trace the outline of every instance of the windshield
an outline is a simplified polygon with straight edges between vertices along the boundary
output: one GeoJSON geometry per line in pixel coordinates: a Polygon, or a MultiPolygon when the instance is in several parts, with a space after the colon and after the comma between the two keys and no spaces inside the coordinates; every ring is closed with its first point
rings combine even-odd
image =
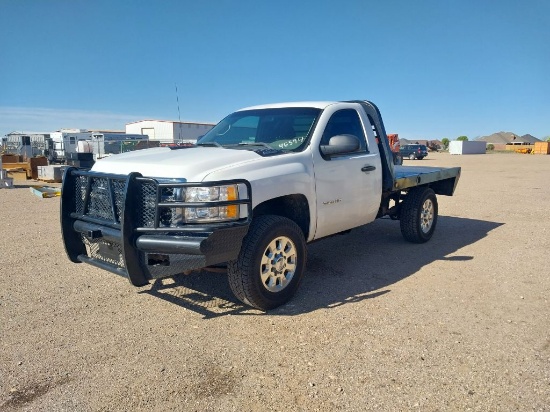
{"type": "Polygon", "coordinates": [[[196,144],[215,144],[223,146],[245,147],[249,145],[256,146],[268,146],[272,148],[287,151],[302,151],[307,144],[308,138],[314,124],[321,110],[314,108],[276,108],[274,109],[260,109],[235,112],[224,119],[200,139],[196,144]]]}

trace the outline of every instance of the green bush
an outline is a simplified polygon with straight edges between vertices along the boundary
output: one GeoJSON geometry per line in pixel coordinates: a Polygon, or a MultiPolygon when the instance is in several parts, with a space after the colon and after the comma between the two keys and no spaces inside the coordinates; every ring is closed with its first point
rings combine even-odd
{"type": "Polygon", "coordinates": [[[460,136],[455,140],[462,141],[468,141],[468,137],[466,136],[460,136]]]}
{"type": "Polygon", "coordinates": [[[494,145],[492,144],[488,144],[486,148],[486,150],[491,151],[495,150],[494,149],[494,145]]]}
{"type": "Polygon", "coordinates": [[[449,143],[450,142],[448,138],[444,138],[441,140],[443,147],[443,149],[446,150],[448,149],[449,143]]]}

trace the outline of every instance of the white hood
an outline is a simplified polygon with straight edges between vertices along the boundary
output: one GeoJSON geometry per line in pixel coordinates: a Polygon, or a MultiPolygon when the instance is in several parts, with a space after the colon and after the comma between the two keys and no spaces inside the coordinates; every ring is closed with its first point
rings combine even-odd
{"type": "Polygon", "coordinates": [[[209,174],[219,169],[232,165],[237,165],[260,160],[261,156],[250,150],[239,150],[214,147],[193,147],[180,149],[158,148],[134,151],[108,157],[97,161],[93,167],[92,171],[114,174],[128,174],[132,172],[138,172],[147,177],[177,178],[189,181],[201,181],[209,174]]]}

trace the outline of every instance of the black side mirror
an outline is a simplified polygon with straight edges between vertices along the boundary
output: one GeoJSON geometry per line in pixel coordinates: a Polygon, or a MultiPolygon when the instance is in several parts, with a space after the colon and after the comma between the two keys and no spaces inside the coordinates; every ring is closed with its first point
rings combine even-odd
{"type": "Polygon", "coordinates": [[[360,146],[360,142],[358,137],[354,135],[348,134],[343,134],[334,136],[329,139],[328,145],[321,145],[320,148],[321,153],[326,156],[330,156],[343,154],[350,153],[354,152],[358,150],[360,146]]]}

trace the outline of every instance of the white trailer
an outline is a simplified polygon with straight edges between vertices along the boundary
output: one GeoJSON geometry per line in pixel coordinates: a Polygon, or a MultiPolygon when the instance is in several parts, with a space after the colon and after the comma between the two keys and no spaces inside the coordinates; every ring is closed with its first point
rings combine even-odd
{"type": "Polygon", "coordinates": [[[60,129],[62,130],[50,133],[50,138],[52,139],[53,147],[53,159],[50,160],[61,162],[65,161],[68,153],[77,153],[79,145],[78,142],[83,141],[91,141],[93,133],[83,129],[60,129]]]}
{"type": "Polygon", "coordinates": [[[452,154],[464,155],[467,154],[486,154],[486,142],[482,141],[451,141],[449,145],[449,153],[452,154]]]}

